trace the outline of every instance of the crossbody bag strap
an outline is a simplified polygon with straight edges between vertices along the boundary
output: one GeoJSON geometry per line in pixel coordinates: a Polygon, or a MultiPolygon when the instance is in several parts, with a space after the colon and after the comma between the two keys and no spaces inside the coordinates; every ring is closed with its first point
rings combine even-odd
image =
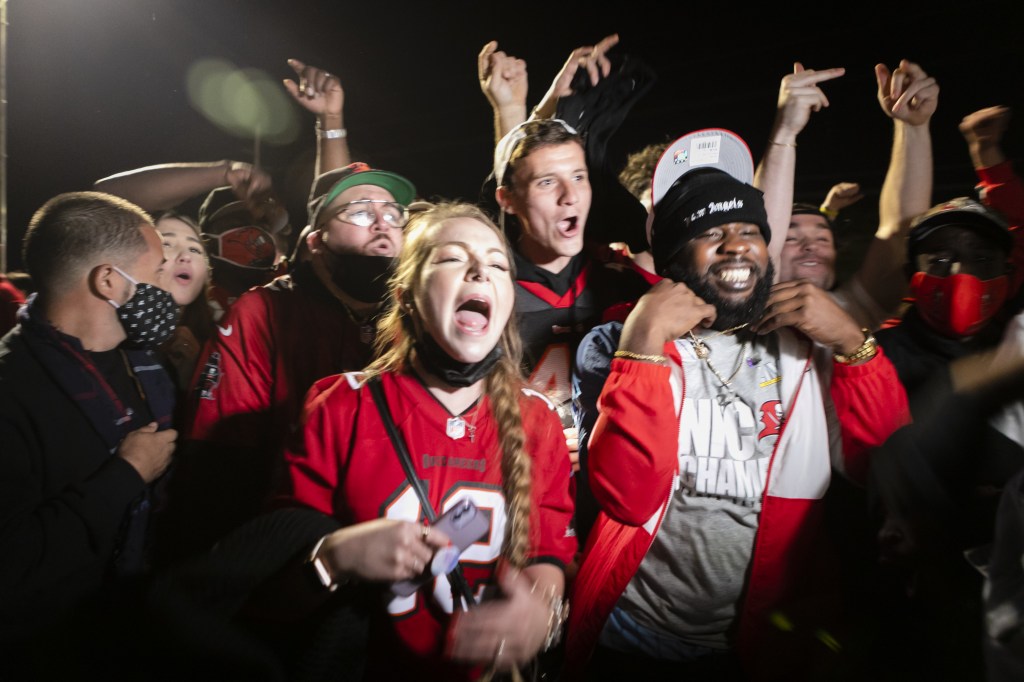
{"type": "MultiPolygon", "coordinates": [[[[437,515],[427,497],[422,481],[417,476],[403,437],[393,420],[390,409],[387,403],[379,377],[376,376],[366,381],[389,437],[401,463],[408,481],[419,499],[424,515],[431,524],[436,523],[437,515]]],[[[446,575],[453,589],[453,596],[460,595],[468,608],[476,602],[459,564],[456,567],[446,575]]],[[[452,600],[458,605],[460,599],[452,600]]]]}

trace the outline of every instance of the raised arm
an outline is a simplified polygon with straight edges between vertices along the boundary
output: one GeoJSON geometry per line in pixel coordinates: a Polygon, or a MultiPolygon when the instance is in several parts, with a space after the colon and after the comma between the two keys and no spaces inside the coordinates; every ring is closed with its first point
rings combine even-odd
{"type": "Polygon", "coordinates": [[[287,79],[283,81],[284,86],[296,102],[316,116],[316,130],[318,141],[314,177],[318,177],[322,173],[349,165],[351,160],[343,114],[344,94],[340,81],[337,77],[319,68],[307,65],[296,59],[289,59],[288,64],[295,71],[298,81],[287,79]]]}
{"type": "Polygon", "coordinates": [[[767,313],[754,327],[758,334],[766,334],[782,327],[791,327],[834,354],[830,389],[837,416],[841,425],[842,459],[833,462],[857,480],[865,478],[871,450],[885,441],[895,430],[909,421],[909,410],[905,392],[891,363],[884,355],[861,331],[859,323],[833,300],[826,291],[806,280],[795,280],[774,285],[765,309],[767,313]]]}
{"type": "Polygon", "coordinates": [[[794,66],[794,72],[783,77],[780,86],[776,116],[765,152],[755,174],[754,185],[764,192],[765,206],[773,236],[768,250],[777,272],[780,268],[780,258],[785,241],[792,209],[796,155],[797,137],[807,124],[811,113],[829,105],[828,99],[817,84],[842,76],[846,72],[842,67],[822,70],[806,70],[798,61],[794,66]]]}
{"type": "Polygon", "coordinates": [[[499,50],[497,41],[490,41],[482,49],[478,56],[478,78],[481,90],[493,109],[494,119],[495,143],[499,141],[511,130],[527,119],[526,102],[528,90],[527,66],[524,60],[511,56],[499,50]]]}
{"type": "Polygon", "coordinates": [[[619,35],[613,34],[604,38],[595,45],[579,47],[572,51],[541,101],[534,110],[532,118],[551,118],[555,115],[559,98],[574,94],[572,83],[579,69],[584,68],[588,73],[591,84],[596,85],[602,77],[608,76],[612,65],[605,54],[619,42],[619,35]]]}
{"type": "Polygon", "coordinates": [[[894,127],[893,145],[889,169],[882,187],[880,202],[880,226],[876,237],[887,238],[891,235],[905,236],[911,220],[926,211],[931,205],[933,167],[929,124],[938,104],[939,87],[935,79],[927,75],[920,66],[904,59],[892,73],[884,64],[876,65],[875,70],[878,87],[878,100],[884,113],[893,119],[894,127]]]}
{"type": "Polygon", "coordinates": [[[931,204],[933,166],[929,123],[938,103],[939,87],[934,78],[928,76],[919,65],[903,60],[892,73],[883,63],[874,67],[878,85],[877,98],[884,113],[893,119],[894,127],[891,159],[881,193],[879,209],[879,225],[862,264],[849,284],[851,312],[866,325],[875,328],[895,311],[905,293],[907,284],[903,268],[906,258],[906,241],[912,219],[926,211],[931,204]]]}
{"type": "Polygon", "coordinates": [[[845,182],[835,183],[829,191],[824,201],[820,206],[820,210],[833,220],[837,218],[840,211],[860,201],[864,196],[858,183],[845,182]]]}
{"type": "Polygon", "coordinates": [[[602,350],[599,337],[592,334],[586,338],[589,348],[581,345],[580,354],[594,352],[590,370],[596,371],[600,362],[611,367],[597,402],[599,413],[589,441],[588,470],[590,488],[601,509],[610,517],[626,525],[643,525],[666,499],[672,479],[678,468],[675,444],[678,438],[678,411],[669,381],[669,360],[664,354],[667,345],[698,325],[710,326],[717,314],[715,308],[699,297],[684,284],[665,279],[654,285],[638,302],[625,322],[617,350],[601,359],[602,350]]]}
{"type": "Polygon", "coordinates": [[[968,149],[975,171],[990,168],[1005,163],[1007,159],[1002,149],[1002,139],[1009,126],[1010,109],[1002,106],[992,106],[973,112],[965,117],[958,127],[968,145],[968,149]]]}
{"type": "Polygon", "coordinates": [[[123,172],[99,180],[94,183],[94,189],[115,195],[131,201],[148,211],[168,210],[195,196],[207,193],[215,188],[230,185],[241,199],[254,200],[267,194],[271,188],[271,178],[262,170],[244,162],[226,160],[217,162],[181,163],[155,165],[123,172]]]}
{"type": "Polygon", "coordinates": [[[1011,223],[1011,230],[1016,232],[1024,221],[1024,183],[1015,173],[1002,148],[1002,139],[1009,126],[1010,108],[995,105],[969,114],[958,126],[967,143],[973,166],[979,177],[979,190],[985,203],[1003,214],[1011,223]]]}
{"type": "Polygon", "coordinates": [[[1024,222],[1024,182],[1014,171],[1001,146],[1003,137],[1009,125],[1010,109],[1001,105],[978,110],[965,117],[959,127],[967,142],[973,165],[979,180],[978,191],[985,204],[1001,213],[1010,222],[1010,231],[1014,238],[1011,260],[1014,267],[1011,273],[1011,295],[1018,290],[1024,281],[1024,230],[1020,229],[1024,222]]]}

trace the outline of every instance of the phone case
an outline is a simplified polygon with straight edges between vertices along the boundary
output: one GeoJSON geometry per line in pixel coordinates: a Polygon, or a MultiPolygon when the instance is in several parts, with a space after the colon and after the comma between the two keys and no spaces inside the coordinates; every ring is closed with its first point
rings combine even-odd
{"type": "Polygon", "coordinates": [[[398,581],[392,585],[392,590],[395,594],[405,597],[412,595],[417,589],[437,576],[446,574],[455,568],[459,557],[465,549],[486,535],[490,527],[490,522],[486,514],[480,511],[469,498],[462,498],[442,515],[432,527],[442,531],[451,539],[452,546],[438,550],[422,574],[411,580],[398,581]]]}

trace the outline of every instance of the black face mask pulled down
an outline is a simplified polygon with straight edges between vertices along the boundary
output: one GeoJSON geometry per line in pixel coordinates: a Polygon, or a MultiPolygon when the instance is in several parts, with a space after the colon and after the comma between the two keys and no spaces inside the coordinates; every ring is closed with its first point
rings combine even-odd
{"type": "Polygon", "coordinates": [[[485,358],[475,363],[463,363],[453,358],[445,351],[439,345],[429,334],[424,334],[414,345],[420,360],[427,371],[451,386],[458,387],[465,387],[470,386],[489,375],[503,355],[500,344],[495,346],[485,358]]]}
{"type": "Polygon", "coordinates": [[[344,292],[359,301],[367,303],[375,303],[385,299],[388,282],[397,260],[390,256],[371,256],[356,254],[337,254],[327,250],[332,281],[344,292]]]}

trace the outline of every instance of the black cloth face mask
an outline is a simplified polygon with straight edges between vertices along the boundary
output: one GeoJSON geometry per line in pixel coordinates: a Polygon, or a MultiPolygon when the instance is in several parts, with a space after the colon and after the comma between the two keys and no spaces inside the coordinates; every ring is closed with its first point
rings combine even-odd
{"type": "Polygon", "coordinates": [[[446,383],[455,387],[465,387],[470,386],[489,375],[503,355],[500,344],[496,344],[494,348],[481,361],[474,363],[463,363],[453,358],[428,334],[424,333],[414,346],[420,360],[426,370],[446,383]]]}
{"type": "Polygon", "coordinates": [[[388,281],[394,269],[396,258],[389,256],[370,256],[358,254],[338,254],[326,248],[330,265],[331,280],[343,291],[360,302],[373,303],[383,300],[387,293],[388,281]]]}
{"type": "Polygon", "coordinates": [[[116,310],[119,321],[126,334],[125,347],[153,351],[169,339],[175,330],[179,313],[178,308],[171,294],[163,289],[147,283],[140,283],[116,266],[111,266],[120,274],[135,286],[135,291],[131,298],[123,304],[107,299],[116,310]]]}

